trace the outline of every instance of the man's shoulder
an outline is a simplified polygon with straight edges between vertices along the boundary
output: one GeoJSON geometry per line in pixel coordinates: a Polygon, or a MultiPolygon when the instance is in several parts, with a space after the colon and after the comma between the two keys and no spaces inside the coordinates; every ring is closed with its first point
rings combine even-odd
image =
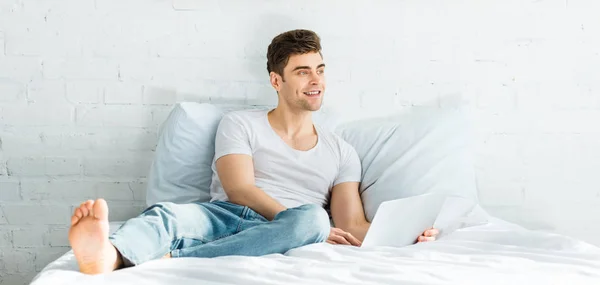
{"type": "Polygon", "coordinates": [[[323,126],[315,125],[319,128],[319,132],[326,138],[325,140],[329,142],[335,146],[335,147],[341,151],[343,151],[349,149],[354,149],[352,145],[349,143],[341,136],[334,131],[330,129],[322,127],[323,126]]]}
{"type": "Polygon", "coordinates": [[[263,116],[264,116],[267,111],[268,110],[258,109],[244,109],[242,110],[238,110],[230,111],[224,114],[223,119],[227,119],[242,123],[254,121],[257,119],[259,119],[263,116]]]}
{"type": "Polygon", "coordinates": [[[315,127],[318,128],[319,132],[319,134],[324,136],[328,139],[332,140],[336,142],[343,140],[339,135],[332,130],[321,125],[314,123],[315,127]]]}

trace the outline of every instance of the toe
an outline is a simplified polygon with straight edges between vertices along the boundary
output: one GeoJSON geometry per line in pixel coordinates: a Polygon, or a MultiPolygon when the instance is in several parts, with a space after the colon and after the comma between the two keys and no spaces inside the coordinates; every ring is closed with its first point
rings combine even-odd
{"type": "Polygon", "coordinates": [[[103,199],[97,199],[94,203],[93,207],[94,217],[101,220],[108,220],[108,212],[109,212],[107,204],[105,200],[103,199]]]}
{"type": "Polygon", "coordinates": [[[88,209],[88,211],[92,211],[94,202],[93,200],[88,200],[82,204],[88,209]]]}
{"type": "Polygon", "coordinates": [[[89,214],[88,215],[90,216],[94,216],[93,206],[94,202],[93,200],[87,200],[84,204],[87,209],[89,214]]]}
{"type": "Polygon", "coordinates": [[[83,214],[80,208],[76,208],[74,212],[74,216],[75,216],[79,219],[81,219],[83,216],[83,214]]]}
{"type": "Polygon", "coordinates": [[[82,216],[83,217],[85,217],[89,215],[89,209],[84,205],[86,204],[82,204],[79,208],[80,212],[81,210],[82,216]]]}
{"type": "Polygon", "coordinates": [[[71,225],[75,225],[83,216],[83,215],[80,209],[78,208],[77,208],[74,213],[72,217],[71,218],[71,225]]]}

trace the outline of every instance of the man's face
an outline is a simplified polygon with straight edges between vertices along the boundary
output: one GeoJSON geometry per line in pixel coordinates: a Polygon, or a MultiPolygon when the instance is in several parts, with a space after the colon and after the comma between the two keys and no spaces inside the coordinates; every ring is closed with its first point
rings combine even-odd
{"type": "Polygon", "coordinates": [[[279,81],[277,88],[281,97],[291,109],[309,111],[315,111],[319,110],[321,106],[326,85],[324,72],[325,68],[321,55],[315,51],[310,53],[290,56],[287,64],[283,72],[284,74],[283,79],[286,81],[279,81]]]}

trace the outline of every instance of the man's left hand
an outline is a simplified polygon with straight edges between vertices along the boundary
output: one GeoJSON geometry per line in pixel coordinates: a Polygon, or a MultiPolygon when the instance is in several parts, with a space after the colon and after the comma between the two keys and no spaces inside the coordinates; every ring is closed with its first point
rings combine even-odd
{"type": "Polygon", "coordinates": [[[435,241],[438,234],[439,234],[439,230],[435,229],[433,227],[426,230],[418,237],[417,242],[417,243],[422,242],[426,242],[435,241]]]}

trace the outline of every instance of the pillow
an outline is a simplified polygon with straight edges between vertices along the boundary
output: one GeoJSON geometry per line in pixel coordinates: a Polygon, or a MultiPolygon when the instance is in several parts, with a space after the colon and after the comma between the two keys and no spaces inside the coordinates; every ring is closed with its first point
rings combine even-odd
{"type": "MultiPolygon", "coordinates": [[[[215,104],[190,102],[177,103],[161,127],[154,159],[147,179],[146,204],[150,206],[159,202],[189,203],[195,201],[210,201],[210,185],[212,181],[212,164],[214,156],[216,132],[222,116],[231,111],[247,109],[271,109],[276,106],[265,105],[215,104]]],[[[334,115],[330,114],[325,111],[318,111],[313,114],[314,122],[333,131],[335,127],[334,115]]]]}
{"type": "Polygon", "coordinates": [[[151,167],[147,182],[146,202],[148,206],[161,202],[168,201],[176,203],[186,203],[196,201],[210,201],[210,185],[212,177],[212,171],[211,167],[214,154],[214,141],[219,122],[224,114],[223,109],[210,104],[202,104],[191,102],[177,103],[161,127],[154,160],[151,167]]]}
{"type": "Polygon", "coordinates": [[[457,196],[477,201],[477,192],[468,120],[460,109],[449,110],[427,109],[414,109],[406,113],[343,123],[337,127],[336,132],[356,149],[363,167],[360,191],[367,219],[372,220],[380,204],[385,201],[434,192],[446,195],[457,196]]]}

